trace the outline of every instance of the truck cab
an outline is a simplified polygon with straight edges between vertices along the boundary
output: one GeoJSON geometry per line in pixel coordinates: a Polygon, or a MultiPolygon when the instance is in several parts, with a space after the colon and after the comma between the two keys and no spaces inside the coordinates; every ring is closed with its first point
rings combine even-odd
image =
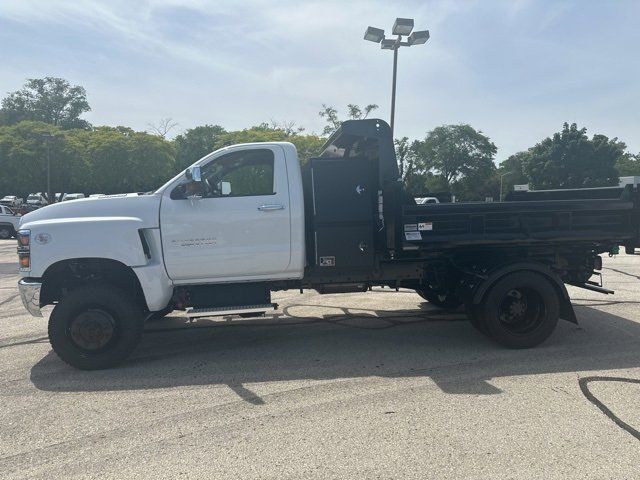
{"type": "Polygon", "coordinates": [[[189,178],[181,174],[156,192],[160,197],[160,218],[159,223],[164,261],[168,276],[175,285],[221,282],[247,282],[302,278],[304,270],[304,209],[301,177],[296,149],[289,143],[262,143],[233,146],[211,154],[198,162],[189,169],[189,178]],[[191,172],[198,172],[195,180],[191,172]]]}

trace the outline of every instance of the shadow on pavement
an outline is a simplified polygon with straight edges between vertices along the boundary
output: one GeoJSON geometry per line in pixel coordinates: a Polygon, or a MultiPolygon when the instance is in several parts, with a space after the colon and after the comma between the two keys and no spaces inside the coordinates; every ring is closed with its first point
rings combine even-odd
{"type": "Polygon", "coordinates": [[[358,308],[356,313],[337,307],[320,307],[343,310],[340,314],[304,317],[305,309],[319,306],[291,305],[277,318],[260,320],[204,321],[186,325],[183,317],[172,317],[150,325],[154,329],[146,333],[140,346],[132,358],[121,367],[105,371],[83,372],[66,366],[52,351],[31,368],[31,380],[38,389],[52,391],[74,391],[138,390],[197,385],[226,385],[248,403],[259,405],[267,402],[246,386],[254,383],[299,380],[324,380],[373,377],[429,377],[447,394],[499,395],[502,391],[490,383],[491,378],[578,371],[596,371],[640,367],[640,324],[585,306],[576,306],[580,327],[563,321],[549,340],[537,348],[526,350],[507,350],[481,335],[467,322],[464,314],[436,311],[426,304],[422,310],[400,311],[364,311],[358,308]]]}

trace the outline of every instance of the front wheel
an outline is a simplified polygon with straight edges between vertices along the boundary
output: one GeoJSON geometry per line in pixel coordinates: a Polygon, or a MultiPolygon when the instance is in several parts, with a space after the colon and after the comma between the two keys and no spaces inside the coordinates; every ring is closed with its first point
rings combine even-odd
{"type": "Polygon", "coordinates": [[[416,289],[416,293],[433,305],[440,308],[447,309],[455,309],[459,307],[463,302],[457,297],[453,294],[449,292],[443,294],[439,294],[431,290],[425,289],[416,289]]]}
{"type": "Polygon", "coordinates": [[[108,285],[91,285],[73,290],[58,303],[51,314],[48,327],[49,339],[54,352],[65,362],[74,367],[85,370],[93,370],[109,368],[119,364],[129,356],[139,343],[143,329],[144,317],[140,308],[125,292],[108,285]]]}
{"type": "Polygon", "coordinates": [[[555,287],[547,277],[533,272],[523,271],[509,274],[497,281],[490,289],[480,307],[476,318],[487,335],[499,343],[509,348],[531,348],[541,343],[549,337],[556,327],[559,318],[560,302],[558,294],[555,287]]]}

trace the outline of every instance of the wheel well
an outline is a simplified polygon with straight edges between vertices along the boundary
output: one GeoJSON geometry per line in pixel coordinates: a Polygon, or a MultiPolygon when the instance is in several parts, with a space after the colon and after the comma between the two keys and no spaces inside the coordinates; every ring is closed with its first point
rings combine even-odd
{"type": "Polygon", "coordinates": [[[542,266],[534,264],[515,264],[502,269],[499,269],[487,278],[473,293],[473,304],[477,304],[481,303],[483,299],[494,284],[503,277],[509,274],[524,271],[537,274],[544,278],[546,278],[553,287],[557,294],[560,305],[560,318],[577,324],[577,320],[568,293],[564,284],[560,278],[551,271],[542,266]]]}
{"type": "Polygon", "coordinates": [[[141,285],[133,269],[116,260],[100,258],[78,258],[57,262],[48,267],[42,278],[42,287],[40,301],[41,305],[51,304],[60,300],[70,291],[80,286],[84,286],[90,283],[99,283],[112,285],[132,295],[134,299],[140,301],[142,306],[147,307],[141,285]]]}

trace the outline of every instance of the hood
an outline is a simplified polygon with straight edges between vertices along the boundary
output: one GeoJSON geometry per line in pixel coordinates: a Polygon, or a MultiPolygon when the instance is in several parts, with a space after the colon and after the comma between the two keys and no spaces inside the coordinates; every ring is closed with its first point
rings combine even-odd
{"type": "Polygon", "coordinates": [[[91,218],[97,220],[101,218],[135,218],[141,220],[145,228],[159,228],[159,210],[161,198],[160,194],[142,195],[132,193],[74,200],[48,205],[25,215],[21,218],[20,227],[24,227],[35,222],[52,221],[63,219],[67,220],[76,218],[81,219],[91,218]]]}

